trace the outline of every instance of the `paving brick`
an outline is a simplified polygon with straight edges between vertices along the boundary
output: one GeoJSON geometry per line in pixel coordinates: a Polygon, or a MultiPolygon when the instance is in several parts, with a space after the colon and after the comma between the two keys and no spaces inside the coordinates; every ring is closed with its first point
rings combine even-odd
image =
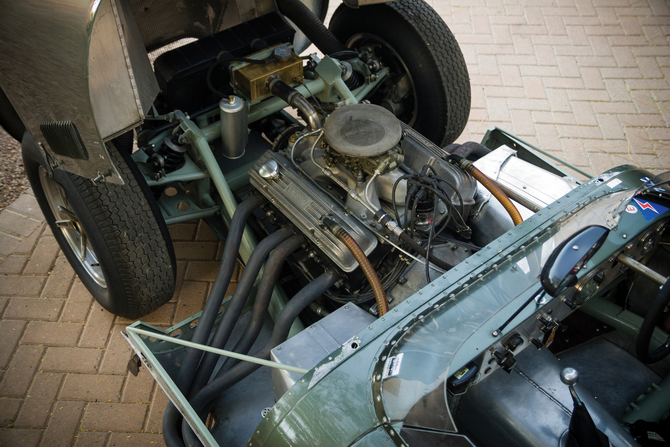
{"type": "Polygon", "coordinates": [[[184,283],[179,299],[177,303],[176,310],[174,318],[175,322],[179,322],[192,315],[202,310],[208,293],[209,284],[205,282],[191,282],[189,281],[184,283]]]}
{"type": "Polygon", "coordinates": [[[0,274],[0,290],[3,295],[10,296],[38,296],[46,280],[46,276],[11,276],[0,274]]]}
{"type": "Polygon", "coordinates": [[[83,324],[79,323],[45,322],[39,321],[29,321],[26,331],[21,340],[21,344],[35,344],[55,346],[71,346],[76,345],[77,341],[82,330],[83,324]]]}
{"type": "Polygon", "coordinates": [[[603,135],[606,139],[625,139],[625,135],[619,119],[616,115],[601,115],[596,116],[598,121],[601,129],[602,129],[603,135]]]}
{"type": "Polygon", "coordinates": [[[551,110],[550,104],[548,100],[542,99],[536,99],[524,98],[522,99],[512,98],[508,100],[510,109],[517,110],[521,110],[532,111],[536,110],[541,111],[547,111],[551,110]]]}
{"type": "Polygon", "coordinates": [[[216,235],[211,229],[209,225],[203,220],[200,220],[198,226],[197,232],[196,234],[195,241],[219,241],[219,239],[216,235]]]}
{"type": "Polygon", "coordinates": [[[489,114],[489,120],[494,122],[497,121],[510,121],[509,109],[508,104],[506,99],[502,98],[487,98],[487,107],[489,114]]]}
{"type": "Polygon", "coordinates": [[[588,154],[593,171],[599,173],[612,168],[621,163],[615,163],[610,155],[605,153],[595,153],[589,152],[588,154]]]}
{"type": "Polygon", "coordinates": [[[94,302],[92,309],[89,315],[81,338],[79,342],[79,346],[84,347],[105,347],[110,334],[110,330],[114,320],[115,316],[101,307],[100,303],[94,302]]]}
{"type": "Polygon", "coordinates": [[[146,368],[141,368],[137,377],[136,377],[129,373],[127,375],[121,401],[127,403],[150,403],[152,399],[152,392],[156,383],[151,373],[146,370],[146,368]]]}
{"type": "Polygon", "coordinates": [[[73,444],[75,435],[81,419],[81,415],[84,407],[84,402],[74,402],[56,401],[53,412],[40,447],[58,447],[69,446],[73,444]]]}
{"type": "Polygon", "coordinates": [[[576,122],[580,125],[585,126],[594,126],[599,124],[596,118],[590,103],[588,102],[575,101],[571,103],[575,118],[576,122]]]}
{"type": "Polygon", "coordinates": [[[641,115],[637,114],[633,115],[627,115],[621,114],[618,116],[620,121],[624,126],[635,127],[649,128],[650,127],[660,127],[665,126],[665,122],[660,114],[649,114],[641,115]]]}
{"type": "Polygon", "coordinates": [[[0,445],[4,446],[37,447],[40,441],[42,434],[42,430],[18,429],[4,429],[0,429],[0,445]]]}
{"type": "Polygon", "coordinates": [[[538,77],[525,77],[524,79],[526,96],[529,98],[546,99],[547,95],[543,85],[542,79],[538,77]]]}
{"type": "Polygon", "coordinates": [[[23,399],[12,399],[2,398],[0,409],[0,426],[6,427],[7,426],[12,426],[15,419],[23,402],[23,399]]]}
{"type": "Polygon", "coordinates": [[[537,123],[546,124],[576,124],[574,114],[565,112],[555,112],[533,111],[532,114],[533,122],[537,123]]]}
{"type": "Polygon", "coordinates": [[[55,371],[92,373],[96,372],[101,357],[102,351],[97,349],[88,349],[69,347],[48,347],[40,368],[45,371],[55,371]]]}
{"type": "Polygon", "coordinates": [[[568,96],[566,91],[561,89],[547,89],[546,91],[550,106],[552,111],[561,112],[568,112],[572,113],[572,110],[568,96]]]}
{"type": "Polygon", "coordinates": [[[33,230],[31,234],[26,238],[15,248],[14,253],[21,254],[28,254],[32,253],[39,237],[44,231],[46,224],[42,223],[37,229],[33,230]]]}
{"type": "Polygon", "coordinates": [[[60,317],[60,321],[81,322],[85,321],[93,303],[93,297],[84,286],[79,279],[75,279],[64,306],[63,311],[60,317]]]}
{"type": "Polygon", "coordinates": [[[59,390],[63,375],[62,373],[51,373],[41,372],[36,375],[33,383],[27,395],[18,417],[15,422],[15,426],[21,428],[45,428],[46,422],[50,414],[53,402],[59,390]]]}
{"type": "Polygon", "coordinates": [[[478,61],[479,73],[483,75],[498,75],[499,73],[497,61],[497,57],[494,55],[478,55],[478,61]]]}
{"type": "Polygon", "coordinates": [[[577,66],[576,58],[572,56],[558,56],[558,52],[556,58],[561,76],[564,77],[581,77],[581,72],[578,65],[577,66]]]}
{"type": "Polygon", "coordinates": [[[668,82],[664,79],[627,79],[626,84],[630,90],[668,90],[668,82]]]}
{"type": "Polygon", "coordinates": [[[663,46],[659,45],[651,46],[638,46],[632,48],[633,53],[636,57],[645,56],[670,56],[670,48],[667,44],[663,46]]]}
{"type": "Polygon", "coordinates": [[[637,59],[639,67],[641,74],[644,78],[661,78],[665,76],[659,67],[655,57],[639,57],[637,59]]]}
{"type": "Polygon", "coordinates": [[[0,315],[2,315],[3,314],[8,302],[9,302],[9,298],[7,297],[0,297],[0,315]]]}
{"type": "Polygon", "coordinates": [[[112,334],[109,345],[105,351],[105,354],[100,369],[100,373],[111,374],[122,374],[125,376],[128,362],[131,356],[132,349],[121,334],[121,331],[125,329],[125,325],[117,325],[115,324],[112,329],[112,334]]]}
{"type": "Polygon", "coordinates": [[[112,433],[108,446],[111,447],[139,447],[152,446],[160,447],[165,445],[162,435],[147,433],[138,433],[134,434],[122,433],[112,433]]]}
{"type": "Polygon", "coordinates": [[[511,66],[505,65],[499,67],[500,71],[500,78],[504,86],[518,86],[523,87],[523,83],[521,77],[519,69],[517,66],[511,66]]]}
{"type": "Polygon", "coordinates": [[[185,281],[208,281],[213,282],[215,279],[220,267],[220,262],[214,261],[202,262],[204,261],[189,261],[185,276],[185,281]]]}
{"type": "Polygon", "coordinates": [[[197,225],[192,223],[180,223],[168,226],[168,228],[172,241],[190,241],[194,240],[195,232],[196,234],[197,225]]]}
{"type": "Polygon", "coordinates": [[[104,403],[89,403],[85,411],[84,417],[81,424],[81,428],[86,430],[136,432],[141,432],[148,407],[148,405],[144,404],[104,403]]]}
{"type": "MultiPolygon", "coordinates": [[[[141,318],[141,322],[157,325],[167,326],[172,325],[174,315],[176,307],[176,303],[167,303],[159,308],[155,311],[141,318]]],[[[120,317],[116,317],[115,324],[122,324],[126,326],[135,322],[137,320],[131,320],[120,317]]]]}
{"type": "Polygon", "coordinates": [[[561,125],[557,125],[557,129],[560,137],[577,138],[602,138],[602,134],[600,128],[595,126],[581,126],[561,125]]]}
{"type": "Polygon", "coordinates": [[[24,345],[19,345],[0,384],[0,395],[5,396],[15,396],[22,397],[27,391],[33,378],[33,376],[39,365],[44,349],[43,347],[24,345]]]}
{"type": "Polygon", "coordinates": [[[63,305],[63,299],[45,298],[41,299],[37,298],[31,298],[16,297],[11,298],[4,313],[4,318],[20,319],[56,320],[63,305]]]}
{"type": "Polygon", "coordinates": [[[22,194],[19,198],[12,203],[8,208],[9,209],[16,211],[34,218],[38,220],[43,221],[44,217],[34,196],[27,194],[22,194]]]}
{"type": "Polygon", "coordinates": [[[178,259],[187,260],[209,260],[214,259],[218,244],[215,242],[200,242],[196,243],[188,242],[175,242],[174,245],[178,259]]]}
{"type": "Polygon", "coordinates": [[[15,252],[16,248],[20,245],[21,239],[18,237],[4,233],[0,230],[0,255],[7,256],[15,252]]]}
{"type": "Polygon", "coordinates": [[[651,92],[645,91],[635,91],[630,93],[633,98],[634,103],[639,113],[648,113],[653,114],[659,112],[659,108],[655,103],[654,97],[652,96],[651,92]]]}
{"type": "Polygon", "coordinates": [[[173,296],[169,302],[175,302],[178,298],[182,288],[186,272],[189,262],[185,261],[177,261],[177,266],[175,278],[175,287],[173,296]]]}
{"type": "Polygon", "coordinates": [[[609,95],[606,91],[602,90],[567,90],[568,98],[572,101],[610,101],[609,95]]]}
{"type": "Polygon", "coordinates": [[[10,360],[23,333],[24,328],[26,324],[24,321],[12,320],[2,320],[0,323],[0,368],[2,369],[6,368],[10,360]]]}
{"type": "Polygon", "coordinates": [[[619,25],[618,17],[615,12],[613,8],[607,7],[603,8],[596,8],[597,15],[602,25],[619,25]]]}
{"type": "Polygon", "coordinates": [[[24,255],[11,255],[0,263],[0,274],[20,274],[29,258],[24,255]]]}
{"type": "Polygon", "coordinates": [[[153,400],[150,406],[149,413],[144,428],[144,432],[158,433],[162,433],[162,423],[163,415],[169,399],[160,387],[156,387],[153,400]]]}
{"type": "Polygon", "coordinates": [[[28,237],[35,229],[39,227],[42,222],[33,218],[28,218],[9,209],[6,209],[0,213],[0,230],[24,238],[28,237]]]}
{"type": "Polygon", "coordinates": [[[56,259],[54,267],[48,277],[44,288],[42,292],[42,297],[67,297],[75,275],[74,271],[65,257],[62,255],[56,259]]]}
{"type": "Polygon", "coordinates": [[[99,402],[119,402],[121,395],[121,391],[124,381],[124,377],[119,375],[97,374],[67,374],[59,396],[60,400],[75,400],[99,402]]]}
{"type": "Polygon", "coordinates": [[[55,260],[59,250],[59,246],[54,237],[43,236],[39,240],[27,265],[23,274],[46,274],[51,268],[55,260]]]}
{"type": "Polygon", "coordinates": [[[98,447],[107,445],[107,438],[109,437],[109,433],[99,432],[93,432],[81,431],[76,434],[75,440],[74,447],[98,447]]]}
{"type": "Polygon", "coordinates": [[[605,79],[605,85],[610,97],[615,101],[630,101],[631,99],[630,93],[626,85],[624,80],[618,79],[605,79]]]}
{"type": "Polygon", "coordinates": [[[515,134],[523,136],[535,134],[535,128],[532,119],[531,112],[527,110],[514,110],[510,112],[510,113],[515,134]]]}

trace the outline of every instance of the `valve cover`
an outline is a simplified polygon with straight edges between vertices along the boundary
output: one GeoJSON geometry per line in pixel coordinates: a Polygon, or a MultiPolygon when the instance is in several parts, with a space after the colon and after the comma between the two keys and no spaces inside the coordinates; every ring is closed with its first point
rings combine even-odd
{"type": "Polygon", "coordinates": [[[286,157],[278,153],[268,151],[259,158],[249,171],[250,183],[259,191],[304,234],[319,248],[341,269],[346,272],[351,272],[357,268],[358,264],[349,250],[332,233],[321,226],[321,221],[326,215],[337,221],[356,241],[365,254],[369,255],[376,247],[378,243],[375,235],[354,218],[346,215],[342,206],[320,190],[309,180],[303,177],[286,157]]]}

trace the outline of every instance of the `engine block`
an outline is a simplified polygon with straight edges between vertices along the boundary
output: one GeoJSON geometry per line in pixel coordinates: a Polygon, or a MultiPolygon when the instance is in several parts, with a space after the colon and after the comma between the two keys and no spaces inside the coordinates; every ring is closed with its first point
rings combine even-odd
{"type": "Polygon", "coordinates": [[[322,228],[321,221],[324,217],[328,216],[337,221],[356,241],[367,256],[376,248],[378,242],[375,236],[358,221],[345,213],[341,206],[313,185],[310,180],[304,178],[286,157],[278,153],[268,151],[259,158],[249,171],[250,183],[259,191],[304,234],[340,268],[346,272],[351,272],[357,268],[358,264],[349,250],[330,232],[322,228]]]}

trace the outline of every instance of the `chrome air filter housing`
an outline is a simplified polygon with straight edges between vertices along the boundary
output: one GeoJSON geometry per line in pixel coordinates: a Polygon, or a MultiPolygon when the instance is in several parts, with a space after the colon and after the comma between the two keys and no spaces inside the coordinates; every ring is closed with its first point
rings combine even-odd
{"type": "Polygon", "coordinates": [[[376,157],[386,153],[397,145],[401,138],[401,127],[397,118],[388,110],[380,106],[369,104],[356,104],[342,107],[334,111],[327,119],[324,128],[324,138],[326,142],[332,149],[345,156],[361,158],[376,157]]]}

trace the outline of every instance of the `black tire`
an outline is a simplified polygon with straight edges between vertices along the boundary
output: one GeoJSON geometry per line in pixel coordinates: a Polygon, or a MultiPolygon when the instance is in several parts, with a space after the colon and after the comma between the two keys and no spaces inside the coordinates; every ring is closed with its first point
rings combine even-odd
{"type": "Polygon", "coordinates": [[[108,143],[108,151],[125,184],[119,185],[103,182],[94,183],[90,180],[61,170],[54,170],[52,178],[48,176],[44,156],[27,132],[22,143],[25,169],[36,198],[49,225],[62,250],[82,282],[101,305],[111,313],[130,319],[137,319],[157,309],[172,298],[174,292],[176,268],[174,251],[168,230],[159,209],[137,167],[125,151],[116,149],[113,143],[108,143]],[[65,207],[74,214],[72,228],[61,228],[55,221],[69,217],[57,204],[65,207]],[[86,235],[85,261],[81,261],[81,229],[86,235]]]}
{"type": "Polygon", "coordinates": [[[0,89],[0,124],[8,134],[18,141],[20,141],[25,131],[25,127],[13,106],[2,89],[0,89]]]}
{"type": "MultiPolygon", "coordinates": [[[[331,19],[330,28],[337,38],[351,48],[358,48],[376,40],[381,46],[382,62],[391,67],[391,73],[405,70],[409,74],[413,88],[413,98],[409,98],[404,109],[411,109],[411,114],[406,110],[395,115],[441,147],[451,143],[461,134],[468,120],[471,102],[470,82],[465,60],[454,36],[438,14],[422,0],[402,0],[387,3],[364,6],[356,10],[340,4],[331,19]]],[[[370,98],[372,102],[379,102],[379,91],[376,98],[370,98]]]]}

